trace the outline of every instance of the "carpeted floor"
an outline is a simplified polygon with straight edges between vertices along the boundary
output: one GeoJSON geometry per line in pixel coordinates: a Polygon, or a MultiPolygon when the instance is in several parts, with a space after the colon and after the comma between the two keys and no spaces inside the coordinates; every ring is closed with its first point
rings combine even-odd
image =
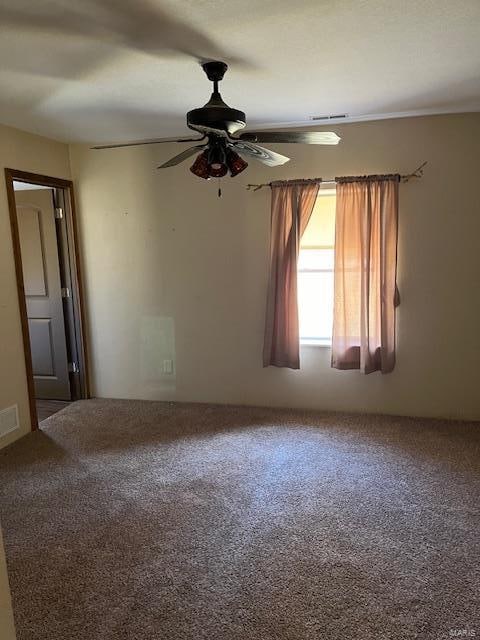
{"type": "Polygon", "coordinates": [[[44,421],[41,429],[0,452],[0,506],[19,640],[376,640],[413,638],[430,639],[480,636],[480,520],[480,424],[375,416],[344,415],[238,407],[133,401],[90,400],[75,403],[44,421]]]}

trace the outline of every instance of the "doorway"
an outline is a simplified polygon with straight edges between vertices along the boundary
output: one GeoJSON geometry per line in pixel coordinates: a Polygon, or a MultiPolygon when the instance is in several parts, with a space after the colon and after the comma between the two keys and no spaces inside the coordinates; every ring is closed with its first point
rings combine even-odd
{"type": "Polygon", "coordinates": [[[29,395],[32,430],[36,429],[39,422],[71,402],[89,396],[84,329],[83,303],[72,182],[10,169],[5,170],[12,234],[29,395]]]}

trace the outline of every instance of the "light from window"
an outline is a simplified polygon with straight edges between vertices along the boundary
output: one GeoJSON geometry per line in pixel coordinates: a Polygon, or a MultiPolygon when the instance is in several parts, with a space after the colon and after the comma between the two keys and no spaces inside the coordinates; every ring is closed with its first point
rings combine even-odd
{"type": "Polygon", "coordinates": [[[333,320],[334,249],[335,231],[335,190],[321,188],[311,218],[303,236],[300,245],[298,268],[298,299],[300,343],[305,344],[331,345],[333,320]]]}

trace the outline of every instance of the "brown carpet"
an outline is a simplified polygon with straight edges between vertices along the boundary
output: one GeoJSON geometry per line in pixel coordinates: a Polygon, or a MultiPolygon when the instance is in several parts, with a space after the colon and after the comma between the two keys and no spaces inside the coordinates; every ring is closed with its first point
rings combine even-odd
{"type": "Polygon", "coordinates": [[[19,640],[155,640],[438,639],[480,634],[479,562],[480,424],[377,416],[344,415],[238,407],[133,401],[78,401],[45,421],[40,430],[0,452],[0,504],[19,640]]]}

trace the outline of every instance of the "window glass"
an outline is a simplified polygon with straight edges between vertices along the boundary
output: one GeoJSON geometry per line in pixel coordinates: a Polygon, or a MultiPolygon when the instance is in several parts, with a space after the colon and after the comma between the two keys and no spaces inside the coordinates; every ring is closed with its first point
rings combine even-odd
{"type": "Polygon", "coordinates": [[[320,190],[312,215],[301,241],[298,266],[298,300],[300,339],[301,343],[310,343],[327,345],[331,344],[333,319],[333,284],[335,225],[335,193],[331,190],[320,190]]]}

